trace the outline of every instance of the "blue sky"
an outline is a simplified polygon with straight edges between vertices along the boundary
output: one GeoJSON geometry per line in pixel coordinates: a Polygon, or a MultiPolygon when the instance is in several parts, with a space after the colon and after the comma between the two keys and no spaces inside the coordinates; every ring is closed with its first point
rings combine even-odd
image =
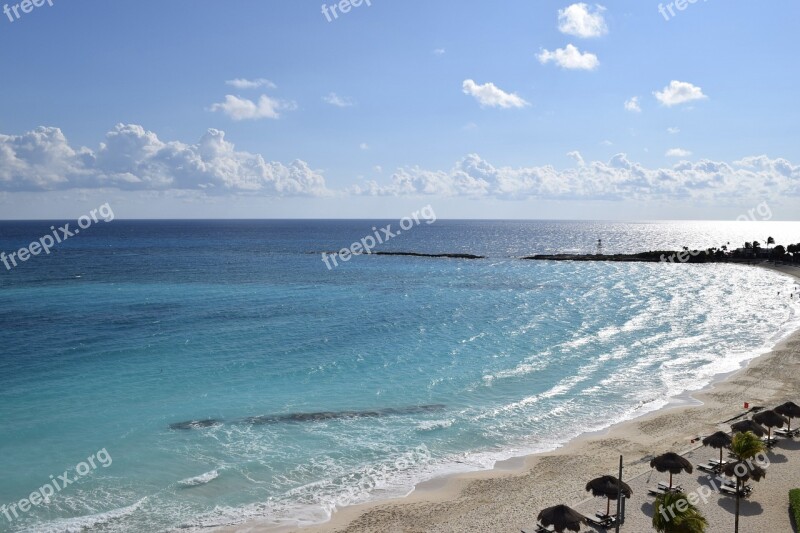
{"type": "Polygon", "coordinates": [[[398,217],[429,203],[447,218],[732,219],[767,200],[777,219],[796,219],[800,200],[796,49],[800,3],[778,0],[761,7],[746,0],[699,0],[669,14],[668,2],[638,1],[605,1],[601,5],[546,0],[472,1],[372,0],[328,20],[319,0],[75,2],[53,0],[18,16],[0,14],[0,46],[3,52],[0,104],[0,218],[70,218],[109,201],[120,218],[169,218],[398,217]]]}

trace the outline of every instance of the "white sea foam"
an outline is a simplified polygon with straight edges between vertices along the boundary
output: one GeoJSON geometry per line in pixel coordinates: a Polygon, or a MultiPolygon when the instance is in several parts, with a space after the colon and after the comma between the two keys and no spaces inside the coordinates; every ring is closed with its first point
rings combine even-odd
{"type": "Polygon", "coordinates": [[[200,475],[182,480],[178,482],[179,485],[185,487],[192,487],[206,484],[210,482],[219,477],[219,471],[215,469],[200,475]]]}
{"type": "Polygon", "coordinates": [[[417,426],[417,430],[422,431],[430,431],[434,430],[447,428],[453,425],[454,420],[450,419],[442,420],[426,421],[420,422],[417,426]]]}
{"type": "Polygon", "coordinates": [[[147,499],[146,497],[129,506],[91,515],[73,518],[56,520],[38,525],[33,528],[24,531],[27,533],[81,533],[110,525],[114,522],[119,521],[131,515],[141,508],[147,499]]]}

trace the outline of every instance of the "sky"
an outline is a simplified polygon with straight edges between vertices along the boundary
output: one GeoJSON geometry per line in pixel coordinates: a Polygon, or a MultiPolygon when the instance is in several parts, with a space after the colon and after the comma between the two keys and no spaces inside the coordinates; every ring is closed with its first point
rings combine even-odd
{"type": "Polygon", "coordinates": [[[794,0],[775,0],[761,5],[747,0],[605,1],[600,4],[549,0],[346,0],[337,3],[305,0],[117,0],[110,2],[35,0],[39,5],[0,1],[0,219],[57,219],[77,217],[107,202],[119,218],[395,218],[431,204],[440,218],[602,219],[607,220],[699,219],[734,220],[767,201],[776,220],[795,220],[800,206],[800,147],[798,129],[797,27],[800,4],[794,0]]]}

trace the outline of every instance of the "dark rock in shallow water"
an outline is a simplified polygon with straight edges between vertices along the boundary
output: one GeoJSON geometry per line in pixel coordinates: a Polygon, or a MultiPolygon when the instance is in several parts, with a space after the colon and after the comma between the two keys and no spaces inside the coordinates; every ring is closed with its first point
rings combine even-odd
{"type": "Polygon", "coordinates": [[[182,422],[178,423],[170,424],[170,429],[177,430],[183,430],[198,429],[212,427],[217,426],[222,424],[222,420],[208,419],[203,420],[195,420],[182,422]]]}
{"type": "MultiPolygon", "coordinates": [[[[438,254],[414,252],[386,251],[374,251],[367,253],[351,254],[355,256],[367,255],[384,256],[403,256],[427,258],[442,258],[465,259],[485,259],[485,256],[463,253],[442,253],[438,254]]],[[[339,251],[324,252],[329,255],[335,256],[339,255],[339,251]]],[[[318,252],[308,252],[316,254],[318,252]]]]}
{"type": "Polygon", "coordinates": [[[310,422],[340,419],[365,418],[372,418],[439,411],[443,410],[445,406],[441,404],[433,404],[429,405],[414,406],[401,408],[388,408],[376,410],[350,411],[296,413],[277,415],[269,415],[245,418],[241,421],[249,424],[258,425],[291,422],[310,422]]]}
{"type": "Polygon", "coordinates": [[[663,262],[696,263],[721,262],[731,260],[726,257],[718,257],[705,251],[651,251],[632,254],[541,254],[522,257],[523,260],[570,261],[603,262],[663,262]]]}
{"type": "Polygon", "coordinates": [[[372,252],[372,255],[397,256],[410,256],[415,257],[438,258],[472,259],[484,259],[485,256],[461,253],[452,253],[434,254],[411,252],[372,252]]]}
{"type": "MultiPolygon", "coordinates": [[[[248,417],[235,422],[253,425],[261,425],[294,422],[311,422],[341,419],[364,418],[371,418],[441,411],[447,406],[440,404],[431,404],[429,405],[414,406],[399,408],[389,408],[374,410],[352,411],[335,411],[283,414],[248,417]]],[[[191,421],[170,424],[170,429],[181,430],[199,429],[220,425],[223,421],[212,419],[191,421]]]]}
{"type": "Polygon", "coordinates": [[[659,262],[659,256],[652,256],[641,254],[618,254],[610,255],[588,254],[557,254],[551,255],[541,254],[538,255],[523,257],[522,260],[537,260],[560,261],[577,261],[600,262],[659,262]]]}

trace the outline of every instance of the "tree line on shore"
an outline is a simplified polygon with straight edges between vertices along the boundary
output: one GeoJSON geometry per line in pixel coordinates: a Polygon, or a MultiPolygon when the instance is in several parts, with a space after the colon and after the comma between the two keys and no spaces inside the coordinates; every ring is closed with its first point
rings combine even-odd
{"type": "Polygon", "coordinates": [[[735,258],[769,259],[777,261],[800,262],[800,243],[786,245],[776,244],[774,237],[768,237],[766,241],[766,250],[758,240],[745,242],[742,248],[737,248],[733,250],[729,250],[729,243],[718,248],[709,248],[708,253],[720,258],[730,257],[735,258]]]}
{"type": "Polygon", "coordinates": [[[745,242],[741,248],[731,248],[730,243],[717,247],[711,247],[705,250],[692,250],[684,246],[682,251],[653,251],[635,255],[651,257],[658,256],[662,261],[671,262],[682,262],[697,263],[723,261],[750,261],[764,259],[795,264],[800,263],[800,243],[785,245],[775,245],[774,237],[767,237],[766,242],[766,248],[757,240],[745,242]]]}

